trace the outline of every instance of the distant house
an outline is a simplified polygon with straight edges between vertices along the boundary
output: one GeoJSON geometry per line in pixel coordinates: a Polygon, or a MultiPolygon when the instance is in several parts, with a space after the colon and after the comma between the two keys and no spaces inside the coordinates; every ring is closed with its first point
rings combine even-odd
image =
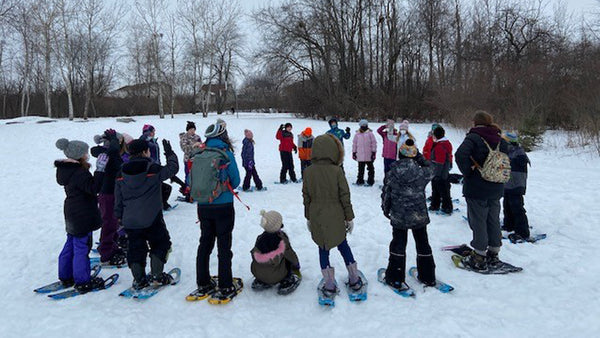
{"type": "MultiPolygon", "coordinates": [[[[109,92],[108,95],[112,97],[120,98],[137,97],[143,96],[148,97],[158,97],[159,82],[152,82],[150,83],[145,83],[125,86],[113,91],[109,92]]],[[[170,91],[171,87],[168,83],[163,82],[159,84],[162,86],[162,91],[163,95],[167,95],[170,91]]]]}

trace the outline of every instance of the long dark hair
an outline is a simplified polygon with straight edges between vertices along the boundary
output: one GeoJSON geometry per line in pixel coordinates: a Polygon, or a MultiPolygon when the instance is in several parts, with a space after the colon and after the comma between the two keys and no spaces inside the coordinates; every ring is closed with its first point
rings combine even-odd
{"type": "Polygon", "coordinates": [[[227,150],[231,151],[233,154],[234,150],[233,144],[228,135],[227,131],[224,132],[224,133],[218,136],[218,138],[224,142],[227,146],[227,150]]]}

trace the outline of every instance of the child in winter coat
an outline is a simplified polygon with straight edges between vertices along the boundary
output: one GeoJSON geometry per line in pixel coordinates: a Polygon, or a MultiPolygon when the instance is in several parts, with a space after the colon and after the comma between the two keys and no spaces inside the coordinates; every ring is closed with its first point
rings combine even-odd
{"type": "Polygon", "coordinates": [[[368,172],[367,186],[372,186],[374,183],[374,168],[373,163],[376,157],[377,143],[373,132],[369,129],[367,120],[363,119],[358,123],[360,127],[353,140],[352,158],[358,162],[358,175],[356,183],[358,185],[365,185],[364,176],[365,166],[367,166],[368,172]]]}
{"type": "Polygon", "coordinates": [[[254,157],[254,145],[253,134],[251,130],[245,129],[244,132],[245,137],[243,141],[243,145],[241,154],[242,158],[242,165],[246,172],[242,187],[243,191],[246,191],[250,189],[250,185],[251,179],[253,179],[257,190],[263,190],[263,184],[257,172],[254,157]]]}
{"type": "Polygon", "coordinates": [[[397,144],[398,130],[394,128],[394,120],[388,119],[385,125],[380,126],[377,130],[378,134],[382,137],[383,141],[383,149],[384,169],[384,173],[388,172],[391,166],[391,164],[395,162],[397,157],[397,144]]]}
{"type": "Polygon", "coordinates": [[[286,183],[286,176],[289,171],[290,180],[295,183],[297,181],[294,169],[293,159],[292,155],[292,151],[297,152],[297,148],[293,141],[292,126],[291,122],[284,125],[282,124],[277,131],[276,135],[276,139],[280,141],[279,149],[281,158],[282,166],[280,173],[280,183],[286,183]]]}
{"type": "Polygon", "coordinates": [[[307,167],[311,165],[312,152],[312,148],[314,139],[311,128],[306,128],[303,132],[298,135],[298,144],[299,156],[301,163],[301,173],[303,179],[304,171],[307,167]]]}
{"type": "Polygon", "coordinates": [[[434,143],[431,152],[431,160],[434,170],[434,176],[432,182],[432,198],[429,210],[434,211],[438,211],[441,203],[441,211],[445,214],[449,215],[452,214],[453,210],[452,200],[450,191],[451,187],[449,179],[449,172],[452,167],[453,158],[452,151],[452,145],[449,140],[445,137],[445,130],[440,125],[433,131],[434,143]]]}
{"type": "Polygon", "coordinates": [[[123,135],[119,134],[113,129],[108,129],[101,135],[94,136],[95,142],[99,145],[91,149],[91,153],[97,157],[98,154],[105,153],[109,158],[109,163],[105,170],[101,188],[98,198],[103,223],[98,248],[101,263],[105,265],[120,266],[126,264],[126,257],[125,252],[118,246],[118,221],[114,213],[114,204],[115,198],[114,194],[116,177],[121,168],[123,162],[121,156],[121,145],[124,141],[123,135]]]}
{"type": "MultiPolygon", "coordinates": [[[[159,165],[161,165],[160,156],[160,149],[156,135],[156,130],[152,125],[146,124],[143,127],[143,133],[140,139],[146,141],[148,145],[150,153],[150,157],[153,161],[159,165]]],[[[172,191],[172,186],[163,182],[161,187],[162,195],[163,206],[163,210],[169,210],[172,206],[167,202],[170,196],[172,191]]]]}
{"type": "Polygon", "coordinates": [[[409,120],[405,120],[400,124],[399,129],[399,133],[397,139],[397,144],[400,145],[404,144],[409,138],[416,142],[416,138],[409,132],[409,120]]]}
{"type": "Polygon", "coordinates": [[[196,134],[196,126],[194,122],[188,120],[186,127],[186,132],[179,134],[180,142],[180,147],[184,154],[183,162],[184,166],[185,180],[185,187],[183,187],[183,194],[188,202],[189,200],[189,172],[191,165],[192,160],[191,158],[193,154],[197,149],[201,149],[203,146],[202,140],[200,136],[196,134]]]}
{"type": "Polygon", "coordinates": [[[296,286],[300,279],[299,274],[300,264],[297,256],[290,244],[288,236],[282,229],[283,226],[281,214],[275,211],[267,211],[261,210],[261,226],[265,231],[257,237],[255,246],[251,251],[252,260],[251,267],[251,271],[255,278],[252,284],[252,289],[264,289],[269,288],[275,284],[279,283],[279,293],[285,293],[291,288],[296,286]]]}
{"type": "Polygon", "coordinates": [[[518,141],[518,134],[507,132],[502,136],[510,145],[508,155],[510,159],[511,169],[511,175],[510,179],[504,186],[503,210],[504,216],[504,221],[503,230],[514,233],[507,235],[511,241],[516,243],[530,240],[530,233],[528,220],[524,206],[524,196],[526,192],[527,183],[528,167],[530,160],[518,141]]]}
{"type": "Polygon", "coordinates": [[[340,141],[334,135],[326,134],[317,137],[314,142],[311,166],[305,170],[305,179],[303,183],[303,200],[308,229],[311,233],[313,241],[318,245],[320,261],[324,282],[322,292],[328,296],[333,296],[338,291],[335,279],[334,268],[330,266],[329,253],[331,249],[337,247],[343,258],[349,274],[349,286],[355,290],[360,290],[363,285],[356,262],[346,239],[346,234],[352,232],[354,215],[352,207],[349,187],[341,166],[344,156],[344,149],[340,141]]]}
{"type": "Polygon", "coordinates": [[[408,139],[399,149],[399,159],[394,163],[386,176],[382,193],[382,207],[384,215],[390,220],[393,230],[393,236],[390,246],[389,262],[385,274],[385,280],[387,284],[402,291],[408,288],[405,281],[406,250],[408,230],[411,230],[416,244],[418,279],[423,283],[430,286],[435,285],[435,265],[427,234],[427,226],[430,222],[428,215],[425,194],[425,188],[432,177],[432,170],[428,163],[418,151],[412,139],[408,139]]]}
{"type": "Polygon", "coordinates": [[[350,133],[350,128],[348,127],[344,130],[340,129],[338,126],[338,122],[337,118],[331,118],[328,122],[330,128],[327,132],[327,134],[330,134],[335,136],[342,144],[343,145],[344,144],[343,140],[346,139],[350,139],[351,134],[350,133]]]}
{"type": "Polygon", "coordinates": [[[96,170],[93,177],[89,171],[90,165],[88,161],[88,145],[81,141],[72,141],[62,138],[56,141],[56,147],[64,152],[66,159],[55,161],[57,183],[64,187],[66,195],[64,203],[64,213],[67,235],[67,239],[59,257],[59,279],[66,286],[74,285],[76,290],[83,293],[96,289],[104,288],[104,282],[102,278],[90,278],[90,264],[88,255],[92,245],[92,232],[100,228],[102,223],[96,195],[99,191],[103,180],[104,171],[109,160],[108,154],[100,154],[96,162],[96,170]]]}
{"type": "Polygon", "coordinates": [[[150,157],[150,150],[147,142],[143,140],[134,140],[128,146],[131,156],[130,161],[123,165],[115,187],[115,213],[125,229],[128,239],[127,260],[134,279],[133,287],[138,290],[148,286],[151,282],[155,284],[167,285],[172,282],[172,276],[163,272],[171,247],[170,237],[163,216],[161,192],[161,185],[163,181],[175,175],[179,169],[178,160],[168,140],[162,140],[167,163],[164,167],[153,161],[150,157]],[[150,252],[151,275],[148,280],[145,270],[148,247],[150,252]]]}
{"type": "Polygon", "coordinates": [[[423,148],[423,153],[422,153],[426,160],[431,160],[431,151],[434,143],[434,139],[433,132],[436,128],[440,126],[439,124],[436,123],[432,124],[431,129],[428,134],[425,144],[423,148]]]}

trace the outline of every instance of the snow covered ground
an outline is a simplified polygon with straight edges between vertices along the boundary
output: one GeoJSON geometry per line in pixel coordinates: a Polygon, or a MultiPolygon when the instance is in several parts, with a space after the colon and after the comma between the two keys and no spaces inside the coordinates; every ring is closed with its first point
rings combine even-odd
{"type": "MultiPolygon", "coordinates": [[[[0,303],[0,337],[71,336],[116,337],[121,336],[224,337],[299,337],[317,334],[337,337],[368,336],[448,336],[459,337],[482,336],[503,337],[526,336],[600,336],[600,265],[597,260],[599,232],[600,160],[589,153],[562,148],[565,135],[558,133],[548,134],[545,147],[529,154],[532,162],[526,205],[533,232],[548,233],[547,239],[535,244],[504,245],[500,258],[526,269],[521,273],[499,276],[484,276],[456,269],[451,262],[449,253],[438,251],[442,246],[469,242],[471,233],[462,217],[466,208],[458,186],[453,186],[453,197],[461,199],[460,212],[448,218],[432,214],[429,235],[437,265],[436,276],[457,288],[449,295],[417,287],[417,299],[402,299],[376,281],[376,270],[386,265],[391,229],[381,211],[378,185],[382,183],[383,165],[379,150],[376,165],[376,186],[371,188],[351,186],[353,206],[356,215],[355,229],[349,240],[360,268],[369,279],[369,300],[361,304],[350,304],[343,290],[333,310],[318,307],[315,289],[321,276],[316,245],[312,241],[305,225],[300,185],[274,185],[281,168],[274,133],[279,124],[292,121],[295,135],[309,125],[317,136],[327,130],[327,123],[278,115],[243,114],[240,118],[225,115],[230,135],[236,142],[238,161],[245,127],[252,129],[255,135],[257,170],[268,188],[268,192],[242,193],[241,198],[252,207],[249,212],[236,201],[236,221],[233,246],[233,272],[246,281],[246,290],[228,306],[215,307],[204,302],[188,303],[183,298],[195,288],[195,259],[199,233],[194,205],[182,203],[165,217],[174,247],[166,268],[177,266],[183,270],[181,283],[144,302],[122,299],[116,295],[133,281],[129,270],[121,268],[119,282],[109,290],[61,301],[54,301],[32,292],[34,288],[57,279],[57,257],[65,238],[62,210],[64,191],[56,184],[53,161],[63,155],[54,145],[57,138],[79,139],[93,144],[93,136],[110,127],[137,137],[144,123],[154,124],[159,138],[170,139],[179,157],[178,133],[184,130],[187,120],[195,120],[200,134],[216,117],[181,115],[163,120],[153,117],[136,117],[137,123],[116,123],[114,118],[98,119],[83,123],[61,121],[37,125],[34,118],[23,119],[21,124],[0,123],[1,154],[0,159],[1,215],[0,222],[0,289],[3,293],[0,303]],[[300,258],[304,279],[297,292],[286,297],[277,296],[273,291],[258,293],[251,290],[250,253],[256,237],[261,231],[258,214],[261,209],[276,210],[283,214],[286,231],[300,258]]],[[[331,257],[340,283],[346,276],[342,259],[336,251],[331,257]]],[[[430,125],[413,125],[411,129],[421,148],[430,125]]],[[[347,156],[345,166],[349,183],[356,179],[357,165],[347,156]]],[[[449,130],[448,135],[456,150],[465,131],[449,130]]],[[[416,262],[412,238],[407,249],[409,267],[416,262]]],[[[215,251],[210,265],[215,274],[217,260],[215,251]]],[[[343,123],[339,126],[357,129],[357,123],[343,123]]],[[[101,275],[105,276],[118,270],[104,270],[101,275]]],[[[351,142],[346,141],[346,150],[350,154],[351,142]]]]}

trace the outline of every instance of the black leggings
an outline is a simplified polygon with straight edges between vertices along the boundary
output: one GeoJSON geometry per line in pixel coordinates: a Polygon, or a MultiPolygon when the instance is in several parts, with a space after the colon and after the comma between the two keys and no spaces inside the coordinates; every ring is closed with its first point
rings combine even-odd
{"type": "Polygon", "coordinates": [[[294,169],[293,157],[291,152],[281,151],[280,150],[280,154],[282,165],[282,166],[280,174],[280,182],[282,183],[286,181],[286,176],[289,170],[289,174],[291,181],[296,181],[296,177],[294,169]]]}
{"type": "Polygon", "coordinates": [[[197,268],[197,284],[199,287],[208,285],[211,277],[209,272],[210,258],[216,240],[218,252],[218,283],[220,288],[227,288],[233,286],[232,281],[232,272],[231,267],[233,254],[231,250],[232,242],[232,232],[234,227],[235,213],[233,203],[209,205],[198,205],[197,211],[200,222],[201,231],[197,255],[196,270],[197,268]]]}

